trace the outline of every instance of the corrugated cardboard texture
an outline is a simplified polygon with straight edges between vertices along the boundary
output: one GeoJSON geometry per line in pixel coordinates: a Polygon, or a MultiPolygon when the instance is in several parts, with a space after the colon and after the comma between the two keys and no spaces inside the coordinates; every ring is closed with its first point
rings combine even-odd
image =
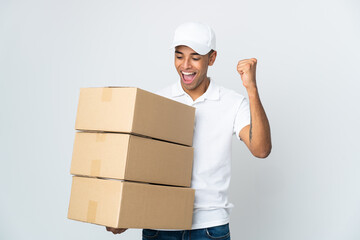
{"type": "Polygon", "coordinates": [[[179,186],[190,187],[191,183],[193,160],[193,148],[176,144],[126,134],[114,133],[98,133],[76,132],[70,173],[74,175],[79,175],[129,180],[179,186]]]}
{"type": "Polygon", "coordinates": [[[183,104],[157,95],[140,89],[137,90],[136,103],[134,115],[133,131],[148,136],[182,144],[192,146],[193,131],[194,127],[195,112],[194,108],[183,104]]]}
{"type": "Polygon", "coordinates": [[[123,228],[130,226],[133,228],[149,228],[172,229],[191,229],[193,209],[194,197],[195,190],[190,188],[172,187],[138,183],[128,182],[124,181],[123,184],[123,193],[118,227],[123,228]]]}
{"type": "Polygon", "coordinates": [[[124,132],[147,136],[185,145],[192,146],[192,142],[195,116],[195,108],[137,88],[128,88],[115,88],[81,88],[75,129],[80,130],[89,130],[115,132],[124,132]]]}
{"type": "Polygon", "coordinates": [[[136,92],[136,88],[81,88],[80,92],[75,129],[80,130],[93,130],[121,132],[131,132],[133,119],[134,108],[136,92]]]}
{"type": "Polygon", "coordinates": [[[130,135],[126,134],[91,133],[82,132],[76,132],[75,138],[70,173],[74,175],[79,175],[111,178],[124,179],[124,175],[125,171],[128,148],[128,144],[130,135]]]}
{"type": "Polygon", "coordinates": [[[193,162],[193,154],[194,150],[193,148],[176,144],[144,138],[135,136],[131,136],[128,152],[128,157],[125,176],[125,180],[129,180],[179,186],[190,187],[191,183],[193,162]]]}
{"type": "Polygon", "coordinates": [[[73,177],[69,208],[68,211],[68,218],[71,219],[85,222],[96,223],[106,226],[111,226],[116,227],[117,225],[118,217],[120,206],[122,187],[122,183],[119,181],[106,181],[93,178],[73,177]]]}
{"type": "Polygon", "coordinates": [[[172,229],[191,229],[194,198],[195,190],[188,188],[163,186],[150,184],[138,183],[114,180],[106,180],[93,178],[79,177],[73,177],[73,183],[71,193],[68,215],[69,219],[93,223],[106,226],[121,228],[149,228],[172,229]]]}

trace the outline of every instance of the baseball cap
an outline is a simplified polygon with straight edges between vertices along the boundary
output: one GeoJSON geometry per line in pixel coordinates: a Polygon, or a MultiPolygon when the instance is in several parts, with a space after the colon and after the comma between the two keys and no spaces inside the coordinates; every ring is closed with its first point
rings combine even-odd
{"type": "Polygon", "coordinates": [[[177,46],[183,45],[187,46],[191,48],[196,52],[201,55],[206,55],[211,50],[215,50],[216,46],[216,41],[215,34],[212,28],[206,24],[194,22],[190,22],[179,25],[175,31],[174,37],[171,49],[173,49],[177,46]]]}

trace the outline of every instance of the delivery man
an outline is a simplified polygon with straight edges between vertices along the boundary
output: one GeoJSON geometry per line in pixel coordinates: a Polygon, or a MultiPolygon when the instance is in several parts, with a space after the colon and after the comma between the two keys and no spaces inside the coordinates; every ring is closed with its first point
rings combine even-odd
{"type": "MultiPolygon", "coordinates": [[[[231,141],[233,135],[244,142],[253,155],[260,158],[266,158],[270,153],[272,147],[269,123],[260,99],[256,81],[256,71],[257,59],[253,58],[239,61],[237,65],[237,70],[241,78],[243,86],[246,88],[248,99],[232,90],[222,87],[217,84],[221,79],[214,80],[207,76],[208,67],[213,65],[217,55],[215,33],[210,27],[204,24],[191,22],[183,24],[176,29],[172,46],[175,52],[175,66],[180,78],[177,82],[157,93],[163,96],[196,108],[195,124],[193,141],[194,155],[193,170],[191,188],[195,189],[195,197],[192,230],[179,230],[143,229],[142,235],[144,239],[191,239],[195,240],[206,239],[216,239],[220,240],[230,239],[229,220],[230,210],[233,206],[228,200],[228,189],[230,182],[231,158],[231,141]]],[[[126,229],[106,228],[115,234],[123,233],[126,229]]]]}

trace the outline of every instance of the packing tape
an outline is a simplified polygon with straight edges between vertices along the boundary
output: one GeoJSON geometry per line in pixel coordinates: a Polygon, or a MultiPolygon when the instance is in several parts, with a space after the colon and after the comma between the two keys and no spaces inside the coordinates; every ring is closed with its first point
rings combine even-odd
{"type": "Polygon", "coordinates": [[[103,88],[102,91],[102,101],[104,102],[108,102],[112,100],[112,88],[103,88]]]}
{"type": "Polygon", "coordinates": [[[106,139],[106,134],[104,133],[96,133],[96,142],[104,142],[106,139]]]}
{"type": "Polygon", "coordinates": [[[101,164],[101,160],[97,159],[96,160],[92,160],[91,162],[91,166],[90,171],[91,176],[99,176],[100,174],[101,164]]]}
{"type": "Polygon", "coordinates": [[[90,200],[88,206],[87,216],[86,221],[88,222],[95,223],[96,218],[97,208],[98,202],[96,201],[90,200]]]}

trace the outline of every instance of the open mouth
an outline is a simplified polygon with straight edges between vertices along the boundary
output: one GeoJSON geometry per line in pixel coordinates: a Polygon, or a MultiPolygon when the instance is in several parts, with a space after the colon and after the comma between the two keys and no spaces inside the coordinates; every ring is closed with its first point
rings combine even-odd
{"type": "Polygon", "coordinates": [[[189,72],[181,71],[183,82],[184,80],[184,83],[188,84],[192,83],[196,75],[196,72],[189,72]]]}

